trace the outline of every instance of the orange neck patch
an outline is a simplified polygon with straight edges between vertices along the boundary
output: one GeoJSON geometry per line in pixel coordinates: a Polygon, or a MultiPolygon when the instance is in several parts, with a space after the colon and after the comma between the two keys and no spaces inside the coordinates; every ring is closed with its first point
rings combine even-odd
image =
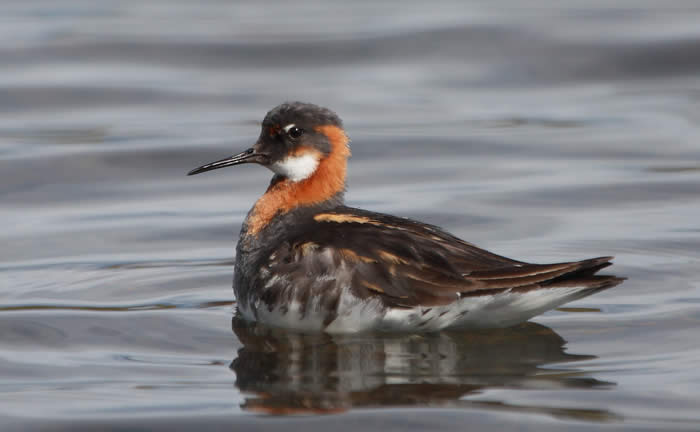
{"type": "Polygon", "coordinates": [[[347,160],[351,154],[348,145],[349,139],[341,128],[331,125],[314,128],[318,132],[323,133],[328,139],[331,146],[331,152],[325,158],[320,161],[318,167],[310,177],[298,182],[294,182],[286,178],[271,184],[264,195],[257,201],[248,220],[248,232],[255,235],[271,221],[273,217],[279,213],[285,213],[297,207],[318,204],[331,198],[338,193],[344,191],[347,169],[347,160]]]}

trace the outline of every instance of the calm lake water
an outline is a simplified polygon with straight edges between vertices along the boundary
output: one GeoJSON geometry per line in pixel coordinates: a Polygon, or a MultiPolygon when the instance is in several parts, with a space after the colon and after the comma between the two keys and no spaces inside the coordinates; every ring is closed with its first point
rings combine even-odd
{"type": "Polygon", "coordinates": [[[217,429],[286,430],[303,427],[313,431],[472,429],[562,430],[698,430],[700,426],[700,11],[699,2],[591,1],[518,1],[388,2],[61,1],[5,1],[0,4],[0,400],[0,430],[162,430],[217,429]],[[615,254],[615,265],[605,272],[630,278],[621,286],[578,301],[512,329],[420,335],[366,335],[339,337],[290,334],[237,322],[231,286],[235,243],[243,216],[268,183],[270,172],[249,166],[188,178],[186,171],[250,146],[265,112],[282,101],[299,99],[331,107],[344,119],[352,142],[348,200],[352,205],[426,220],[500,254],[537,263],[615,254]]]}

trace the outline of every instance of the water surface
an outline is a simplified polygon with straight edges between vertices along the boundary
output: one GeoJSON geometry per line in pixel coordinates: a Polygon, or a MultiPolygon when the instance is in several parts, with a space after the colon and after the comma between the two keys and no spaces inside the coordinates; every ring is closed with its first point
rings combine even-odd
{"type": "Polygon", "coordinates": [[[611,427],[632,430],[697,430],[700,425],[700,332],[700,10],[695,2],[533,2],[405,3],[399,8],[392,2],[281,2],[73,1],[3,2],[0,20],[0,260],[0,423],[3,429],[86,430],[102,427],[172,431],[199,428],[287,429],[292,425],[318,430],[421,430],[470,427],[528,430],[593,430],[611,427]],[[337,337],[295,334],[247,325],[233,319],[232,269],[235,243],[243,216],[265,188],[271,173],[249,166],[188,178],[186,171],[250,146],[265,112],[282,101],[300,99],[331,107],[342,116],[352,140],[348,203],[428,221],[500,254],[537,263],[611,254],[617,257],[609,272],[630,278],[623,285],[576,302],[513,329],[421,335],[366,335],[337,337]]]}

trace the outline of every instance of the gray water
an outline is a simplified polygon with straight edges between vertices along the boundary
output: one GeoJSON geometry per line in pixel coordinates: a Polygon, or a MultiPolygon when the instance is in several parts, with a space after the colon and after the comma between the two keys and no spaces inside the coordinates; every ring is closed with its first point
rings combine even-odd
{"type": "Polygon", "coordinates": [[[584,430],[696,430],[700,428],[700,10],[698,2],[590,1],[378,2],[66,1],[0,2],[0,344],[0,430],[168,430],[211,429],[410,430],[451,429],[584,430]],[[233,321],[232,267],[236,237],[244,214],[265,188],[271,173],[251,165],[195,177],[184,176],[189,169],[249,147],[265,112],[282,101],[299,99],[331,107],[343,118],[352,141],[348,201],[353,205],[425,220],[497,253],[539,263],[615,254],[615,265],[606,272],[629,278],[623,285],[578,301],[512,329],[420,335],[366,335],[339,337],[288,334],[233,321]]]}

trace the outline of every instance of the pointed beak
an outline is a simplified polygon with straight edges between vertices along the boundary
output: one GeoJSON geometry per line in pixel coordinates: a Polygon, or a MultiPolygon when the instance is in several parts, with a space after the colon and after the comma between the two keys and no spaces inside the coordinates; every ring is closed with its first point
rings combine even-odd
{"type": "Polygon", "coordinates": [[[193,175],[208,171],[235,165],[247,163],[258,163],[265,164],[268,158],[266,155],[260,153],[256,153],[252,147],[240,153],[196,168],[186,175],[193,175]]]}

